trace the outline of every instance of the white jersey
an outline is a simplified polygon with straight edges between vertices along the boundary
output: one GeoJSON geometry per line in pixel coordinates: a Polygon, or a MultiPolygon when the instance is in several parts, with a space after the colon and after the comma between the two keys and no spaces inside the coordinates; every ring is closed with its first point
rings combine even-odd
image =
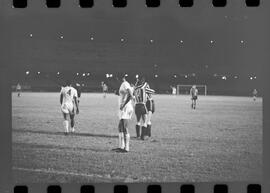
{"type": "Polygon", "coordinates": [[[62,104],[61,109],[64,113],[74,113],[74,98],[78,98],[77,90],[74,88],[70,86],[65,86],[67,87],[62,87],[60,94],[64,95],[63,96],[63,100],[62,104]]]}
{"type": "Polygon", "coordinates": [[[172,94],[175,95],[176,95],[176,91],[177,91],[175,87],[172,87],[172,94]]]}
{"type": "Polygon", "coordinates": [[[65,86],[67,87],[62,87],[60,94],[63,94],[63,103],[73,103],[74,101],[74,97],[78,98],[77,90],[74,88],[70,86],[65,86]]]}
{"type": "Polygon", "coordinates": [[[119,89],[119,119],[131,119],[133,111],[132,100],[129,101],[121,111],[120,109],[121,105],[123,105],[127,99],[129,95],[129,91],[127,90],[132,90],[131,86],[130,85],[127,81],[124,81],[121,85],[119,89]]]}

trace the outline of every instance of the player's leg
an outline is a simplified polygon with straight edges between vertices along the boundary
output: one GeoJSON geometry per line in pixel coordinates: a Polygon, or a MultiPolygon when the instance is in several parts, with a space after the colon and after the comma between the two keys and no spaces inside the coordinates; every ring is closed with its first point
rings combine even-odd
{"type": "Polygon", "coordinates": [[[144,137],[148,135],[147,128],[146,117],[147,113],[145,105],[141,105],[141,112],[142,124],[142,128],[141,139],[143,140],[146,138],[144,137]]]}
{"type": "Polygon", "coordinates": [[[139,107],[136,103],[135,108],[135,113],[137,122],[135,128],[136,126],[136,134],[137,138],[140,138],[141,134],[140,133],[140,127],[141,127],[140,123],[140,119],[141,117],[139,111],[139,107]]]}
{"type": "Polygon", "coordinates": [[[124,135],[124,123],[122,118],[119,122],[118,128],[119,132],[118,137],[118,147],[119,149],[123,149],[125,148],[124,135]]]}
{"type": "Polygon", "coordinates": [[[75,113],[71,113],[70,115],[70,119],[71,131],[72,132],[74,133],[75,131],[75,127],[74,129],[75,123],[75,113]]]}
{"type": "Polygon", "coordinates": [[[148,136],[151,137],[151,123],[152,111],[148,111],[147,118],[147,126],[148,136]]]}
{"type": "Polygon", "coordinates": [[[67,117],[68,119],[68,114],[67,113],[63,113],[63,119],[64,117],[63,125],[65,130],[65,134],[68,134],[69,132],[69,123],[67,117]]]}
{"type": "Polygon", "coordinates": [[[124,132],[124,139],[125,145],[124,149],[125,151],[123,152],[128,152],[129,150],[130,135],[128,131],[128,119],[123,119],[124,130],[123,134],[124,132]]]}
{"type": "Polygon", "coordinates": [[[196,101],[197,99],[195,97],[194,102],[194,106],[193,104],[195,110],[196,108],[196,101]]]}

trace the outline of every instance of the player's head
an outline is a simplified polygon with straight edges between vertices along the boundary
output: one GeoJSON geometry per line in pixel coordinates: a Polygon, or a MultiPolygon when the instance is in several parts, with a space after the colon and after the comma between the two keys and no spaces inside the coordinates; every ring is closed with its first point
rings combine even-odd
{"type": "Polygon", "coordinates": [[[140,79],[139,83],[140,81],[140,84],[144,84],[145,83],[147,78],[146,79],[146,75],[141,75],[140,79]]]}
{"type": "Polygon", "coordinates": [[[121,73],[120,78],[121,76],[122,81],[126,81],[130,82],[130,76],[126,73],[121,73]]]}
{"type": "Polygon", "coordinates": [[[196,85],[193,85],[192,88],[195,89],[196,89],[196,85]]]}

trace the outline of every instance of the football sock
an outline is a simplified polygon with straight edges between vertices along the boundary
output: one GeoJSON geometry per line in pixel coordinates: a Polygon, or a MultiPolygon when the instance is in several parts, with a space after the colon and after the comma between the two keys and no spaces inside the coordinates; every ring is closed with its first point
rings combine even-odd
{"type": "Polygon", "coordinates": [[[140,137],[140,125],[136,124],[136,131],[137,137],[140,137]]]}
{"type": "Polygon", "coordinates": [[[146,135],[146,127],[144,126],[142,126],[141,139],[144,140],[144,136],[146,135]]]}
{"type": "Polygon", "coordinates": [[[64,120],[63,123],[65,129],[65,133],[66,131],[68,134],[69,130],[69,125],[68,120],[64,120]]]}
{"type": "Polygon", "coordinates": [[[124,137],[124,133],[122,132],[120,132],[119,135],[119,148],[124,149],[125,145],[124,137]]]}
{"type": "Polygon", "coordinates": [[[128,151],[129,151],[129,147],[130,135],[128,132],[126,135],[125,133],[125,150],[128,151]]]}
{"type": "Polygon", "coordinates": [[[118,136],[118,147],[121,148],[122,146],[122,133],[119,133],[118,136]]]}
{"type": "Polygon", "coordinates": [[[151,137],[151,124],[148,124],[147,126],[148,136],[151,137]]]}

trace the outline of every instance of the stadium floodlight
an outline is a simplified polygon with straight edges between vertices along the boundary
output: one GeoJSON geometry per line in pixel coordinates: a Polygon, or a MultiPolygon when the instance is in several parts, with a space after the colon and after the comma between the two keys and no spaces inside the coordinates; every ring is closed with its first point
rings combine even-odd
{"type": "Polygon", "coordinates": [[[62,35],[59,37],[62,39],[65,37],[62,35]]]}
{"type": "Polygon", "coordinates": [[[37,74],[40,74],[40,71],[38,71],[37,74]]]}
{"type": "Polygon", "coordinates": [[[86,74],[84,73],[82,74],[83,78],[86,74]]]}
{"type": "Polygon", "coordinates": [[[113,73],[112,75],[111,73],[109,77],[113,77],[113,73]]]}
{"type": "Polygon", "coordinates": [[[225,80],[228,78],[226,76],[222,76],[222,79],[225,80]]]}
{"type": "Polygon", "coordinates": [[[61,72],[57,72],[57,75],[61,74],[59,73],[61,72]]]}
{"type": "Polygon", "coordinates": [[[174,75],[174,78],[177,78],[177,75],[174,75]]]}
{"type": "Polygon", "coordinates": [[[159,75],[155,74],[155,78],[159,77],[157,76],[159,75]]]}
{"type": "Polygon", "coordinates": [[[26,75],[29,75],[30,72],[28,71],[26,71],[26,75]]]}
{"type": "Polygon", "coordinates": [[[123,40],[125,39],[121,38],[121,42],[125,41],[123,40]]]}
{"type": "Polygon", "coordinates": [[[183,40],[180,40],[181,45],[183,42],[183,40]]]}
{"type": "Polygon", "coordinates": [[[78,76],[79,74],[77,71],[76,75],[78,76]]]}
{"type": "Polygon", "coordinates": [[[135,77],[137,80],[139,77],[139,75],[137,73],[135,77]]]}
{"type": "Polygon", "coordinates": [[[256,79],[256,76],[254,76],[254,79],[256,79]]]}
{"type": "Polygon", "coordinates": [[[107,77],[105,78],[109,78],[110,75],[108,74],[104,75],[107,77]]]}
{"type": "Polygon", "coordinates": [[[188,75],[185,75],[185,78],[188,78],[188,75]]]}
{"type": "Polygon", "coordinates": [[[253,77],[250,77],[250,80],[253,80],[253,77]]]}
{"type": "Polygon", "coordinates": [[[243,45],[244,41],[243,40],[240,41],[243,45]]]}
{"type": "Polygon", "coordinates": [[[155,41],[152,39],[151,38],[150,43],[153,43],[155,41]]]}
{"type": "Polygon", "coordinates": [[[234,76],[235,79],[239,78],[237,77],[239,76],[234,76]]]}
{"type": "Polygon", "coordinates": [[[90,39],[92,41],[95,39],[91,36],[90,39]]]}
{"type": "Polygon", "coordinates": [[[30,37],[33,37],[33,34],[31,32],[30,37]]]}
{"type": "Polygon", "coordinates": [[[87,76],[90,76],[90,73],[88,71],[87,76]]]}
{"type": "Polygon", "coordinates": [[[209,42],[212,44],[215,42],[212,40],[209,42]]]}

